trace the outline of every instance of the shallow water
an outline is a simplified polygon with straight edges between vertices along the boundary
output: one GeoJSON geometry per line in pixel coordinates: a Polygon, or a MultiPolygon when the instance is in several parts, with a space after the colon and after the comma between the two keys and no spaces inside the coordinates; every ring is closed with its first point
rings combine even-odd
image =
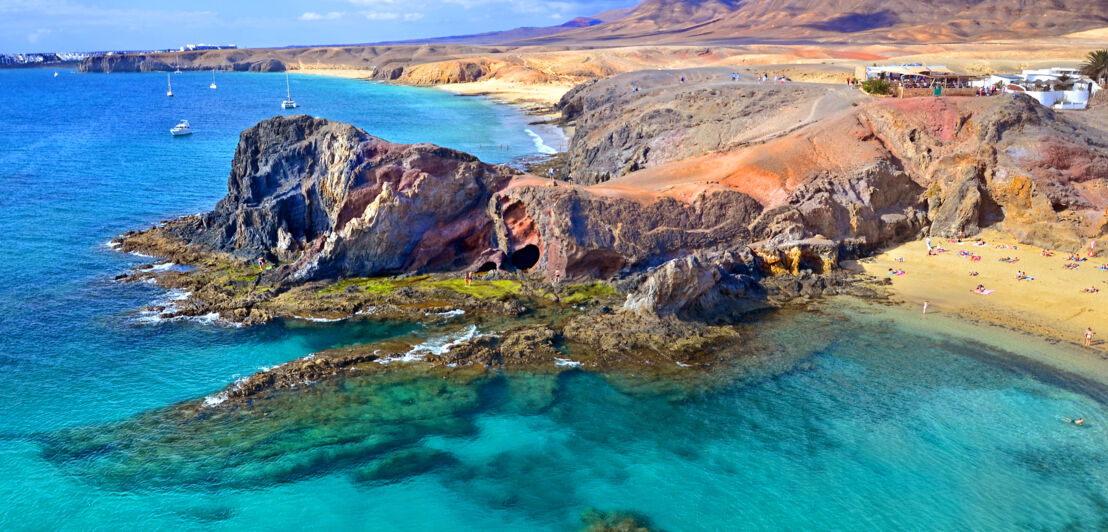
{"type": "MultiPolygon", "coordinates": [[[[0,271],[0,529],[257,529],[261,528],[559,530],[578,528],[588,509],[630,511],[667,530],[774,529],[1108,529],[1108,410],[1089,384],[1004,363],[1012,354],[865,306],[834,305],[824,312],[770,315],[744,329],[751,356],[729,372],[677,384],[628,379],[612,380],[577,370],[554,376],[518,375],[459,382],[421,377],[356,377],[306,386],[245,411],[194,416],[172,406],[212,394],[242,375],[331,347],[409,334],[412,324],[282,322],[249,330],[194,322],[143,323],[138,308],[168,296],[155,286],[113,284],[112,275],[150,259],[120,255],[103,246],[115,234],[176,215],[207,209],[222,195],[238,130],[277,112],[284,76],[225,74],[212,94],[202,73],[175,76],[175,101],[164,102],[164,75],[76,75],[0,70],[0,101],[10,102],[0,133],[0,229],[9,239],[0,271]],[[190,118],[199,132],[191,139],[170,139],[167,130],[177,118],[190,118]],[[1061,421],[1073,415],[1088,419],[1084,428],[1061,421]]],[[[498,163],[533,149],[524,117],[475,99],[353,81],[294,76],[293,95],[309,112],[347,120],[393,141],[429,140],[457,147],[503,140],[521,153],[494,151],[481,156],[498,163]],[[450,112],[472,117],[474,128],[456,128],[450,112]]],[[[1012,341],[1013,354],[1033,347],[1012,341]]]]}

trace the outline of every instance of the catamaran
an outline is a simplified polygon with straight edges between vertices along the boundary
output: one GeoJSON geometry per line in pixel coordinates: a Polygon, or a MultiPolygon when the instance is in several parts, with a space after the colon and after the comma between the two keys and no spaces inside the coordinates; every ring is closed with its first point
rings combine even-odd
{"type": "Polygon", "coordinates": [[[215,82],[215,71],[213,68],[212,75],[212,82],[209,87],[211,89],[216,89],[217,87],[216,83],[215,82]]]}
{"type": "Polygon", "coordinates": [[[176,136],[183,136],[193,134],[188,120],[182,120],[170,130],[171,135],[176,136]]]}
{"type": "Polygon", "coordinates": [[[167,73],[167,84],[168,88],[167,93],[166,92],[167,97],[173,97],[174,95],[172,91],[171,81],[170,76],[171,75],[167,73]]]}
{"type": "Polygon", "coordinates": [[[289,78],[286,72],[286,78],[287,98],[283,101],[281,105],[283,109],[293,109],[299,107],[296,103],[291,97],[291,91],[289,83],[289,78]]]}

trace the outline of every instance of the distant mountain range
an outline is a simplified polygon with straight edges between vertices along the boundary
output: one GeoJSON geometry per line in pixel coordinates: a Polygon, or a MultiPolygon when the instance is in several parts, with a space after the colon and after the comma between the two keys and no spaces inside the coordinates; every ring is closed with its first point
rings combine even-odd
{"type": "Polygon", "coordinates": [[[504,44],[563,33],[577,29],[590,27],[613,21],[623,17],[632,12],[635,7],[622,9],[606,11],[589,17],[577,17],[561,25],[545,27],[524,27],[503,31],[476,34],[387,42],[379,44],[433,44],[431,43],[482,45],[495,45],[504,44]]]}
{"type": "Polygon", "coordinates": [[[559,26],[521,28],[499,32],[411,41],[406,43],[441,43],[503,45],[545,44],[550,45],[635,43],[641,44],[737,43],[750,42],[884,42],[937,43],[1049,37],[1108,26],[1108,0],[646,0],[636,7],[575,19],[559,26]]]}

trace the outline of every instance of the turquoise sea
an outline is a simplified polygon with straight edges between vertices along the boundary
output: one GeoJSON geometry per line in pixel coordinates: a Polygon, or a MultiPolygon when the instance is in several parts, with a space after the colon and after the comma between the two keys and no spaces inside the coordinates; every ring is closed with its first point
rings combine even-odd
{"type": "MultiPolygon", "coordinates": [[[[976,342],[943,325],[864,304],[830,305],[820,311],[756,316],[744,329],[751,356],[730,371],[678,384],[607,378],[577,370],[556,376],[497,377],[465,384],[416,378],[358,379],[312,386],[251,411],[187,419],[171,405],[215,393],[238,377],[331,347],[419,332],[413,324],[283,322],[249,330],[191,321],[151,322],[139,309],[170,296],[155,286],[114,283],[112,277],[149,259],[114,252],[105,245],[113,236],[172,217],[207,210],[222,196],[239,131],[283,111],[284,75],[220,74],[214,91],[205,73],[173,75],[174,99],[165,98],[165,74],[76,74],[43,70],[0,70],[0,226],[5,252],[0,263],[0,530],[202,530],[317,529],[340,530],[575,530],[590,516],[636,517],[664,530],[1108,530],[1108,391],[1094,382],[1023,361],[1034,350],[1057,349],[1062,356],[1084,356],[1080,351],[993,332],[976,342]],[[173,139],[167,132],[180,118],[192,121],[195,135],[173,139]],[[1089,420],[1083,428],[1061,421],[1072,415],[1089,420]]],[[[508,108],[434,91],[294,74],[291,89],[304,114],[348,121],[393,142],[427,141],[476,153],[489,162],[508,162],[539,151],[527,129],[555,148],[563,139],[508,108]]]]}

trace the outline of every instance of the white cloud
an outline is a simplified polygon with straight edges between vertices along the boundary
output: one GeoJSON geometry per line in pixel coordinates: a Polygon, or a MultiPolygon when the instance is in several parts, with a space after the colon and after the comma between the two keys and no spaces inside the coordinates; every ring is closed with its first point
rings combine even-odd
{"type": "Polygon", "coordinates": [[[388,12],[370,11],[366,11],[361,13],[367,20],[375,21],[388,20],[392,20],[399,19],[400,15],[396,13],[388,12]]]}
{"type": "Polygon", "coordinates": [[[328,20],[338,20],[346,15],[342,12],[333,11],[323,14],[312,12],[306,12],[299,16],[299,20],[307,21],[328,20]]]}
{"type": "Polygon", "coordinates": [[[405,13],[403,16],[403,20],[408,21],[416,21],[421,20],[425,16],[421,13],[405,13]]]}
{"type": "Polygon", "coordinates": [[[30,44],[34,44],[38,43],[39,39],[43,36],[50,34],[52,31],[48,29],[38,29],[33,32],[27,35],[27,40],[30,44]]]}

